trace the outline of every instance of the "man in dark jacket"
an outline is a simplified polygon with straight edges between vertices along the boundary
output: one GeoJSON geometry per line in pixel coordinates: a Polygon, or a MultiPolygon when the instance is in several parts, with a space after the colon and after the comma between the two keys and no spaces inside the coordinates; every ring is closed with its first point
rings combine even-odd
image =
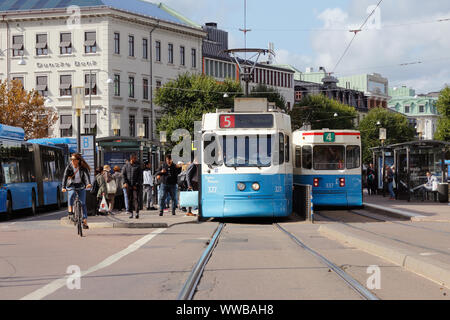
{"type": "Polygon", "coordinates": [[[171,155],[167,155],[165,162],[157,173],[161,177],[160,181],[161,181],[160,189],[161,187],[161,199],[159,200],[160,208],[160,216],[164,215],[163,214],[164,208],[164,204],[169,193],[172,200],[172,214],[175,215],[175,211],[177,204],[177,180],[178,176],[181,171],[181,166],[174,165],[171,155]]]}
{"type": "Polygon", "coordinates": [[[136,212],[136,219],[139,219],[139,211],[140,205],[139,201],[140,197],[139,196],[142,191],[142,182],[143,176],[142,169],[137,159],[137,155],[133,154],[130,158],[130,162],[125,165],[122,170],[123,182],[123,188],[127,190],[129,202],[130,216],[129,218],[132,219],[133,217],[133,210],[130,204],[133,204],[134,209],[136,212]]]}

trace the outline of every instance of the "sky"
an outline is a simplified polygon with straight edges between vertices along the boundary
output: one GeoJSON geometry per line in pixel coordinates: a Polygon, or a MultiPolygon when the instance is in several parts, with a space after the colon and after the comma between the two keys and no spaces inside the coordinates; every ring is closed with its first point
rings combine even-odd
{"type": "MultiPolygon", "coordinates": [[[[268,48],[268,43],[273,41],[276,53],[275,64],[289,64],[304,72],[307,67],[313,67],[316,72],[322,66],[337,77],[367,73],[378,73],[388,78],[390,87],[398,87],[404,85],[416,89],[417,94],[441,90],[446,84],[450,84],[450,0],[382,0],[380,5],[361,31],[356,36],[345,55],[342,55],[355,34],[348,31],[358,29],[368,17],[380,0],[247,0],[247,29],[252,29],[247,34],[247,47],[268,48]],[[449,20],[439,22],[442,18],[449,20]]],[[[238,30],[244,28],[244,0],[165,0],[164,3],[197,23],[217,22],[219,28],[229,32],[229,48],[244,48],[244,35],[238,30]]]]}

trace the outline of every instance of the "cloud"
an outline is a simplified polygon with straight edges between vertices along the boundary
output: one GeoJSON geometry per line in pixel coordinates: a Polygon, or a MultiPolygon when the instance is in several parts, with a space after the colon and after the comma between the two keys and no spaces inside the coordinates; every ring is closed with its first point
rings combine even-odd
{"type": "MultiPolygon", "coordinates": [[[[434,1],[398,0],[394,2],[383,2],[378,13],[377,19],[370,19],[368,25],[381,27],[379,28],[364,29],[356,37],[350,48],[335,71],[337,76],[353,74],[378,72],[388,77],[391,83],[401,82],[411,86],[421,92],[439,90],[445,82],[450,82],[450,27],[450,22],[422,23],[450,17],[450,3],[446,1],[434,1]],[[449,58],[449,60],[436,62],[436,58],[449,58]],[[410,62],[423,62],[404,66],[399,65],[410,62]],[[411,22],[423,22],[414,24],[411,22]]],[[[338,60],[353,37],[353,33],[347,32],[323,31],[313,31],[311,45],[316,54],[313,60],[315,66],[324,66],[329,70],[333,70],[338,60]]],[[[349,29],[353,26],[360,26],[364,20],[368,16],[367,9],[369,5],[373,5],[373,1],[359,0],[351,0],[349,7],[348,14],[338,8],[329,8],[318,14],[317,18],[323,21],[323,29],[349,29]]]]}

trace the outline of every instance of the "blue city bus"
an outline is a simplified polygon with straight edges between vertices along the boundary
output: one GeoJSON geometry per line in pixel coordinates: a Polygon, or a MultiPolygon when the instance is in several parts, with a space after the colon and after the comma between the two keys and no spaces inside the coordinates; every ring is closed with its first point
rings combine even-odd
{"type": "Polygon", "coordinates": [[[18,210],[31,209],[32,214],[36,214],[38,208],[53,205],[61,206],[62,199],[61,190],[62,177],[64,170],[64,161],[63,150],[59,147],[39,145],[24,141],[25,134],[23,129],[0,124],[0,213],[6,213],[10,214],[18,210]]]}

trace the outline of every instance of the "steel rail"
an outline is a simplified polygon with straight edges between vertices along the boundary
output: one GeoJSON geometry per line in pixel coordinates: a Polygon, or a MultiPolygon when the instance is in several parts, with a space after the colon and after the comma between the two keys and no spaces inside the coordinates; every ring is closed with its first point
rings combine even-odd
{"type": "Polygon", "coordinates": [[[191,272],[183,288],[179,294],[176,300],[192,300],[196,290],[199,282],[203,274],[205,268],[211,256],[213,251],[217,244],[221,233],[225,225],[224,223],[220,223],[215,232],[208,246],[191,272]]]}
{"type": "Polygon", "coordinates": [[[347,273],[316,251],[309,247],[301,241],[291,233],[278,224],[275,224],[278,228],[289,236],[293,241],[318,259],[325,264],[332,270],[363,298],[367,300],[379,300],[379,298],[372,293],[347,273]]]}

